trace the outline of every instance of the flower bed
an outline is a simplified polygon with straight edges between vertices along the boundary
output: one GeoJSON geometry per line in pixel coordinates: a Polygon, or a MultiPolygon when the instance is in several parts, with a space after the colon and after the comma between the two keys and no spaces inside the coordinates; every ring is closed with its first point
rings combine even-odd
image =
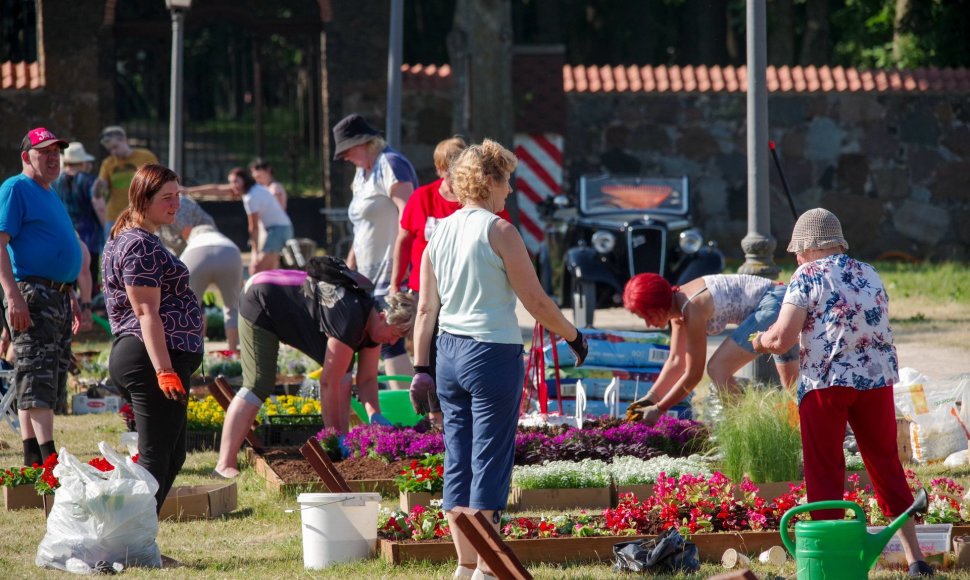
{"type": "MultiPolygon", "coordinates": [[[[252,463],[257,474],[264,478],[268,489],[275,492],[288,495],[306,491],[328,492],[328,490],[309,464],[296,448],[284,448],[269,449],[261,453],[253,453],[252,463]]],[[[394,476],[411,463],[405,460],[388,464],[378,459],[368,458],[350,458],[343,461],[335,462],[335,466],[353,490],[363,492],[377,492],[387,496],[398,496],[398,490],[393,480],[394,476]]]]}
{"type": "Polygon", "coordinates": [[[37,492],[36,487],[32,484],[22,484],[20,485],[3,487],[3,497],[5,509],[7,510],[30,509],[43,507],[43,498],[37,492]]]}
{"type": "MultiPolygon", "coordinates": [[[[607,562],[613,560],[613,545],[622,542],[656,537],[648,535],[629,536],[565,537],[525,539],[513,539],[505,541],[523,564],[552,564],[584,562],[607,562]]],[[[781,545],[779,532],[747,532],[741,533],[695,535],[691,539],[698,547],[700,559],[717,563],[727,548],[735,548],[739,553],[757,554],[773,546],[781,545]]],[[[383,539],[378,539],[378,550],[382,559],[391,564],[398,565],[411,562],[426,562],[438,564],[455,561],[457,556],[452,541],[434,541],[406,542],[383,539]]]]}
{"type": "MultiPolygon", "coordinates": [[[[262,406],[257,416],[262,425],[260,436],[267,446],[280,446],[299,445],[319,433],[323,426],[319,401],[315,399],[285,395],[269,398],[262,406]]],[[[187,405],[187,430],[186,445],[187,451],[218,451],[221,439],[221,430],[225,420],[225,412],[213,396],[209,395],[202,399],[190,398],[187,405]]]]}
{"type": "MultiPolygon", "coordinates": [[[[611,535],[603,529],[604,517],[585,514],[553,516],[549,518],[514,518],[506,514],[502,519],[501,530],[507,544],[524,564],[589,561],[607,561],[612,559],[612,546],[619,542],[651,537],[647,535],[611,535]]],[[[380,536],[379,549],[382,558],[393,564],[415,561],[442,563],[454,560],[456,556],[450,537],[447,521],[438,506],[433,505],[429,508],[418,506],[407,513],[382,510],[379,519],[380,536]]],[[[692,536],[691,540],[697,543],[702,559],[717,560],[726,549],[732,547],[746,553],[756,553],[781,542],[778,532],[749,532],[744,534],[708,534],[692,536]]]]}
{"type": "Polygon", "coordinates": [[[549,509],[562,509],[575,507],[594,508],[606,508],[611,506],[611,482],[609,469],[606,463],[599,460],[586,459],[579,462],[561,461],[548,462],[540,466],[517,466],[513,470],[510,506],[517,511],[549,509]]]}
{"type": "Polygon", "coordinates": [[[400,502],[401,510],[408,512],[412,507],[420,505],[425,506],[430,505],[432,500],[440,500],[443,489],[444,479],[443,454],[426,454],[424,458],[417,460],[413,460],[396,475],[394,481],[400,492],[400,502]]]}
{"type": "MultiPolygon", "coordinates": [[[[676,527],[698,546],[702,560],[717,561],[728,547],[743,553],[758,553],[781,542],[777,527],[781,514],[804,500],[804,486],[794,486],[786,493],[770,500],[760,495],[758,487],[745,479],[736,486],[722,474],[716,473],[706,478],[685,473],[678,478],[659,476],[653,495],[641,501],[631,495],[623,497],[618,508],[604,510],[602,515],[561,515],[531,518],[503,516],[501,530],[508,544],[524,563],[605,560],[612,559],[612,546],[621,541],[654,536],[671,527],[676,527]],[[736,498],[735,487],[739,488],[740,499],[736,498]]],[[[407,513],[382,511],[379,519],[380,551],[383,558],[395,564],[417,560],[444,562],[455,558],[447,521],[437,505],[418,507],[407,513]]],[[[963,488],[948,478],[937,478],[930,482],[930,509],[924,521],[928,523],[953,523],[962,521],[970,511],[970,502],[962,502],[963,488]]],[[[859,485],[858,477],[853,475],[851,489],[844,494],[844,499],[858,503],[865,509],[870,524],[877,525],[885,523],[868,486],[859,485]]],[[[970,533],[970,526],[957,526],[953,531],[954,536],[970,533]]],[[[911,486],[921,485],[914,473],[908,471],[911,486]]]]}
{"type": "MultiPolygon", "coordinates": [[[[612,420],[592,421],[587,428],[579,429],[564,426],[520,428],[516,438],[515,465],[536,465],[548,461],[578,461],[584,459],[608,460],[618,456],[632,456],[645,459],[660,455],[684,456],[706,448],[709,434],[702,424],[692,421],[663,417],[656,426],[612,420]]],[[[375,425],[357,426],[347,435],[344,443],[351,457],[377,456],[389,460],[419,458],[426,454],[442,453],[444,449],[442,433],[430,431],[425,423],[414,428],[400,428],[375,425]]]]}

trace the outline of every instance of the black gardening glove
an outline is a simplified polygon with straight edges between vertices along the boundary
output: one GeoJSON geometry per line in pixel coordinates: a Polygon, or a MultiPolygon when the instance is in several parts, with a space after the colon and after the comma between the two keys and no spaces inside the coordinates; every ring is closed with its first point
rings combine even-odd
{"type": "Polygon", "coordinates": [[[567,344],[574,355],[577,361],[575,365],[577,367],[581,366],[587,357],[589,349],[587,341],[581,331],[577,327],[577,336],[572,340],[567,342],[567,344]]]}
{"type": "Polygon", "coordinates": [[[413,408],[415,412],[421,415],[425,415],[431,412],[436,412],[440,411],[440,405],[436,393],[436,388],[434,380],[428,372],[417,372],[412,379],[410,387],[410,397],[413,408]]]}

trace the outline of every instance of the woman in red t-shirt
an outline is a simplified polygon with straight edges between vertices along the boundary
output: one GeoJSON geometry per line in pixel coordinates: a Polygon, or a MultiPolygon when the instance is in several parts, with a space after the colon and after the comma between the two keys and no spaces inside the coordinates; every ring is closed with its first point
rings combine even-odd
{"type": "MultiPolygon", "coordinates": [[[[417,188],[409,199],[401,216],[399,233],[395,244],[393,268],[389,295],[408,288],[415,293],[419,292],[421,260],[429,240],[437,223],[462,207],[452,192],[445,178],[451,162],[468,146],[461,137],[455,136],[438,143],[433,154],[435,168],[439,179],[429,184],[417,188]],[[407,277],[407,288],[400,287],[407,277]],[[410,256],[408,261],[403,258],[406,254],[410,256]]],[[[503,210],[497,215],[511,222],[507,210],[503,210]]]]}
{"type": "Polygon", "coordinates": [[[409,199],[401,215],[399,232],[395,245],[391,282],[389,294],[393,294],[403,289],[410,289],[415,292],[419,291],[421,259],[437,221],[452,214],[459,209],[460,205],[444,179],[452,159],[465,149],[466,144],[462,138],[457,136],[439,142],[434,151],[434,163],[438,179],[431,183],[417,188],[409,199]],[[407,287],[401,288],[406,276],[408,281],[407,287]]]}

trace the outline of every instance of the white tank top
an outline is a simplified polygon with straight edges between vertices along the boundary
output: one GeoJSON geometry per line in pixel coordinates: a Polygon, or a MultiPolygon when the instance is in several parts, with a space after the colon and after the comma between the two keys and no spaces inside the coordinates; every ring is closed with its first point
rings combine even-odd
{"type": "Polygon", "coordinates": [[[714,309],[714,313],[708,321],[706,330],[708,335],[715,335],[721,333],[728,324],[739,324],[747,318],[758,306],[766,291],[776,284],[769,279],[751,275],[737,274],[719,275],[703,276],[706,287],[691,295],[682,307],[682,312],[693,298],[705,291],[709,292],[712,298],[714,309]]]}
{"type": "Polygon", "coordinates": [[[437,280],[440,299],[439,327],[441,331],[473,338],[477,341],[508,344],[522,344],[522,336],[515,313],[516,297],[510,285],[503,261],[493,250],[488,239],[490,229],[499,218],[493,213],[477,208],[463,208],[438,223],[428,244],[427,251],[437,280]]]}

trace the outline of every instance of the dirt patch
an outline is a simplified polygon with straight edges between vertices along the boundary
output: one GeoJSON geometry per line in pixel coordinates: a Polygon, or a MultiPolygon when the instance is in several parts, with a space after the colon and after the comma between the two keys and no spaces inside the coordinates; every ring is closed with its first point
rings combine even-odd
{"type": "MultiPolygon", "coordinates": [[[[273,470],[286,483],[298,483],[319,482],[320,480],[309,463],[302,455],[296,447],[268,449],[262,456],[273,470]]],[[[406,466],[410,464],[410,460],[401,460],[389,464],[380,459],[368,458],[349,458],[334,464],[345,480],[367,480],[392,479],[406,466]]]]}

